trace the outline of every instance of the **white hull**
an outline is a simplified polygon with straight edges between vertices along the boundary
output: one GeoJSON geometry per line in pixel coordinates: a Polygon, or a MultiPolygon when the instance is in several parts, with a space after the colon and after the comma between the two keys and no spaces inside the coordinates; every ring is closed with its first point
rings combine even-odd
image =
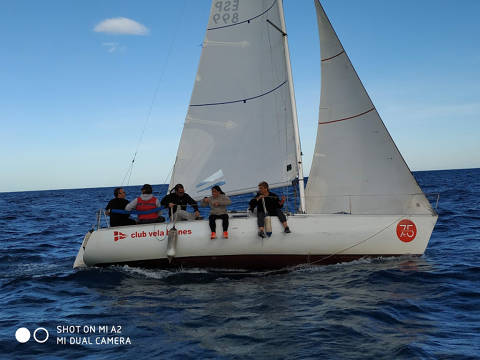
{"type": "MultiPolygon", "coordinates": [[[[263,240],[257,236],[256,217],[244,218],[230,218],[229,239],[222,239],[221,221],[217,221],[217,239],[211,241],[208,221],[177,222],[178,238],[174,257],[168,258],[167,253],[168,236],[166,230],[172,228],[170,224],[151,224],[100,229],[86,236],[77,256],[74,267],[122,264],[145,267],[175,268],[184,267],[200,267],[242,269],[272,269],[301,264],[310,264],[321,265],[367,257],[410,255],[422,255],[426,248],[438,215],[357,215],[342,214],[322,215],[291,215],[287,220],[293,233],[285,234],[277,218],[272,218],[273,235],[263,240]],[[416,236],[409,242],[402,241],[397,234],[398,223],[404,219],[410,219],[416,226],[416,236]]],[[[403,227],[406,235],[413,236],[411,229],[403,227]]]]}

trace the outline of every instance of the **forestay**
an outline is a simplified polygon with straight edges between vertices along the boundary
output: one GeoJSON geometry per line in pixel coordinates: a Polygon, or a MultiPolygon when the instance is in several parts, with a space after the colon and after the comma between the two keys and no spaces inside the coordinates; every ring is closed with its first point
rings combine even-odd
{"type": "Polygon", "coordinates": [[[306,204],[308,212],[321,213],[387,214],[423,214],[432,212],[430,205],[415,180],[388,132],[360,80],[319,2],[315,0],[320,38],[321,62],[321,97],[317,138],[309,179],[306,190],[306,204]]]}
{"type": "Polygon", "coordinates": [[[213,0],[198,70],[170,184],[170,189],[177,183],[182,183],[189,194],[197,199],[209,194],[212,186],[218,183],[227,194],[237,194],[254,191],[260,181],[266,180],[272,187],[288,185],[297,176],[291,94],[289,88],[285,51],[283,38],[285,30],[280,19],[280,2],[276,0],[241,0],[223,1],[213,0]]]}

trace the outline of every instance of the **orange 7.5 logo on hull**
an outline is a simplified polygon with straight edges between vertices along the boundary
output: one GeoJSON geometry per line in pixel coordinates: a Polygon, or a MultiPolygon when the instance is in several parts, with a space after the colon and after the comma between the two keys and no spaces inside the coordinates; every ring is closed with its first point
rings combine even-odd
{"type": "Polygon", "coordinates": [[[118,231],[114,231],[114,241],[118,241],[119,240],[124,239],[126,238],[126,234],[123,233],[118,231]]]}

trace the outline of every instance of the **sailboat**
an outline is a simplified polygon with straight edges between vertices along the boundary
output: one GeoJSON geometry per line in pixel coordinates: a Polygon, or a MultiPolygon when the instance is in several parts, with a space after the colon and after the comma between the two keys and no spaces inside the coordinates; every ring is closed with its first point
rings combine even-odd
{"type": "Polygon", "coordinates": [[[321,64],[321,94],[317,138],[308,183],[305,188],[294,91],[282,0],[237,0],[233,1],[213,1],[193,91],[181,138],[169,188],[181,182],[189,194],[197,200],[209,195],[213,185],[220,185],[228,196],[256,192],[258,182],[267,181],[272,189],[298,183],[300,209],[287,217],[292,234],[285,234],[279,222],[272,219],[272,235],[265,239],[258,237],[256,217],[243,214],[230,217],[229,238],[211,240],[207,221],[185,221],[175,223],[176,236],[173,242],[171,223],[138,225],[112,228],[99,228],[86,234],[73,267],[119,265],[168,268],[197,267],[236,269],[274,269],[304,265],[322,265],[368,257],[412,255],[421,256],[426,249],[438,216],[417,183],[387,130],[350,61],[319,1],[314,0],[320,38],[321,64]]]}

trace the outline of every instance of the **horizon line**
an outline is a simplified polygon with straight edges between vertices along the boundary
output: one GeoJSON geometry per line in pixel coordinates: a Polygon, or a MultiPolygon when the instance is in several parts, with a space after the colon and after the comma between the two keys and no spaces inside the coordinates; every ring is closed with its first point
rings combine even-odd
{"type": "MultiPolygon", "coordinates": [[[[100,186],[90,187],[81,187],[79,188],[75,187],[69,188],[43,189],[24,190],[8,191],[0,191],[0,194],[9,193],[33,192],[50,191],[78,190],[93,189],[109,188],[124,187],[128,187],[143,186],[143,184],[135,184],[133,185],[127,185],[123,186],[113,185],[100,186]]],[[[473,168],[465,168],[443,169],[419,170],[410,171],[413,173],[420,172],[434,172],[445,171],[468,170],[473,170],[480,169],[480,167],[475,167],[473,168]]],[[[154,184],[151,186],[159,186],[168,185],[170,184],[154,184]]],[[[304,179],[308,179],[309,176],[304,176],[304,179]]]]}

